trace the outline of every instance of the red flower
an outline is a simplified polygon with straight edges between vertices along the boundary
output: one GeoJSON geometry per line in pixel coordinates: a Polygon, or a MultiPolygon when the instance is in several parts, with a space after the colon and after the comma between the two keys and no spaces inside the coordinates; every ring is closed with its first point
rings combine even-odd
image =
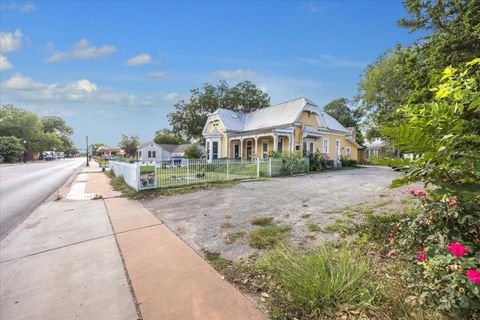
{"type": "Polygon", "coordinates": [[[409,190],[408,192],[416,197],[423,197],[427,195],[426,192],[414,189],[409,190]]]}
{"type": "Polygon", "coordinates": [[[451,242],[448,248],[449,253],[450,252],[458,258],[470,252],[469,251],[469,250],[459,243],[451,242]]]}
{"type": "Polygon", "coordinates": [[[426,256],[424,253],[421,253],[417,255],[417,259],[422,262],[426,260],[427,257],[426,256]]]}
{"type": "Polygon", "coordinates": [[[480,283],[480,272],[474,269],[469,269],[466,274],[469,279],[474,283],[480,283]]]}
{"type": "Polygon", "coordinates": [[[424,247],[420,247],[419,250],[421,252],[425,252],[425,248],[424,247]]]}
{"type": "Polygon", "coordinates": [[[398,232],[398,228],[396,227],[392,227],[391,230],[392,233],[394,233],[398,232]]]}
{"type": "Polygon", "coordinates": [[[458,203],[456,199],[451,199],[450,201],[449,199],[447,203],[449,207],[456,206],[458,203]]]}

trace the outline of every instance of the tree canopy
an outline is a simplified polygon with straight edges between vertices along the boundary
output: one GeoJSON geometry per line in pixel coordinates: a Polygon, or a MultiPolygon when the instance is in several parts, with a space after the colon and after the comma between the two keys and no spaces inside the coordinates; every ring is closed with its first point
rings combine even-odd
{"type": "Polygon", "coordinates": [[[18,138],[27,152],[39,152],[47,150],[53,150],[64,151],[64,149],[74,148],[70,138],[73,131],[65,122],[64,120],[58,117],[47,117],[41,120],[36,114],[22,109],[16,108],[12,105],[5,105],[0,110],[0,136],[12,136],[18,138]]]}
{"type": "Polygon", "coordinates": [[[434,95],[431,90],[435,85],[446,67],[453,65],[460,67],[475,58],[480,51],[480,1],[456,0],[433,1],[413,0],[406,0],[404,4],[409,15],[398,22],[399,26],[406,28],[411,32],[421,31],[428,34],[420,38],[412,45],[407,47],[398,46],[383,54],[365,70],[359,85],[357,100],[366,112],[368,125],[367,138],[380,137],[380,129],[385,126],[400,125],[406,121],[403,114],[396,112],[400,107],[408,103],[418,103],[429,101],[434,95]]]}
{"type": "Polygon", "coordinates": [[[162,129],[155,132],[154,142],[158,144],[172,144],[176,145],[185,144],[188,142],[178,135],[172,132],[172,130],[168,129],[162,129]]]}
{"type": "Polygon", "coordinates": [[[119,147],[122,148],[129,157],[135,157],[137,152],[138,146],[140,143],[139,137],[135,135],[128,136],[122,133],[122,137],[119,143],[119,147]]]}
{"type": "Polygon", "coordinates": [[[168,114],[168,118],[172,128],[172,132],[188,140],[194,140],[199,141],[203,140],[202,131],[209,114],[215,111],[220,107],[236,111],[249,112],[266,107],[270,105],[270,100],[269,95],[260,89],[253,83],[249,81],[241,82],[231,87],[226,81],[221,81],[216,85],[206,84],[201,88],[191,90],[191,94],[189,100],[180,100],[175,105],[175,111],[168,114]]]}
{"type": "Polygon", "coordinates": [[[364,143],[364,139],[359,127],[360,127],[360,122],[362,118],[362,109],[358,108],[353,109],[348,106],[352,103],[347,99],[342,97],[342,98],[335,99],[330,102],[323,107],[324,111],[333,117],[338,121],[345,127],[355,127],[356,131],[356,142],[361,145],[364,143]]]}

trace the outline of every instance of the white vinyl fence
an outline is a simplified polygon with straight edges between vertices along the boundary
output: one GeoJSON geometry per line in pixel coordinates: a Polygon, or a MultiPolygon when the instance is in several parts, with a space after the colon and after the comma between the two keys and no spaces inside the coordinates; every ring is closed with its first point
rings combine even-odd
{"type": "MultiPolygon", "coordinates": [[[[116,176],[123,176],[127,184],[138,191],[143,188],[141,183],[145,184],[148,179],[155,179],[155,187],[160,188],[168,188],[201,183],[236,180],[253,179],[257,178],[296,174],[308,172],[309,165],[308,158],[298,159],[289,159],[291,158],[278,159],[277,158],[265,160],[234,160],[226,159],[209,161],[205,160],[194,160],[184,159],[181,161],[168,161],[157,163],[144,163],[138,162],[133,164],[113,161],[110,162],[110,167],[116,176]],[[149,176],[141,173],[144,167],[150,165],[156,165],[155,173],[153,178],[151,173],[149,176]]],[[[150,183],[149,187],[154,187],[150,183]]]]}

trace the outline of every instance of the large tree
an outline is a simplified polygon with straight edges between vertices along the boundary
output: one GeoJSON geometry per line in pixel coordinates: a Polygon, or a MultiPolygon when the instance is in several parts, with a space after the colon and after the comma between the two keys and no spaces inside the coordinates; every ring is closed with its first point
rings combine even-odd
{"type": "Polygon", "coordinates": [[[201,88],[191,90],[191,97],[187,100],[181,100],[175,104],[175,111],[168,114],[169,121],[172,127],[172,131],[176,134],[188,140],[192,140],[201,141],[203,138],[201,134],[209,113],[212,113],[220,107],[236,111],[249,112],[269,106],[270,102],[269,95],[260,89],[253,83],[249,81],[240,82],[234,86],[230,86],[226,81],[221,81],[216,85],[206,84],[201,88]]]}
{"type": "Polygon", "coordinates": [[[355,127],[356,131],[355,139],[357,143],[361,145],[365,142],[362,134],[360,130],[360,122],[362,118],[362,110],[359,108],[350,108],[351,102],[347,99],[343,97],[341,98],[335,99],[330,102],[324,106],[323,110],[327,113],[333,117],[338,121],[345,127],[355,127]]]}
{"type": "Polygon", "coordinates": [[[18,138],[24,145],[26,151],[31,152],[39,152],[47,150],[61,150],[63,146],[63,142],[61,138],[58,134],[51,132],[45,132],[42,122],[35,113],[16,108],[12,105],[5,105],[0,110],[0,136],[13,136],[18,138]]]}
{"type": "Polygon", "coordinates": [[[461,66],[473,59],[480,51],[480,0],[446,0],[440,1],[406,0],[404,4],[409,17],[399,20],[399,26],[406,28],[411,32],[420,31],[426,35],[418,39],[413,45],[406,47],[399,46],[383,54],[373,63],[367,67],[359,84],[359,94],[357,98],[367,114],[369,121],[369,127],[367,131],[367,137],[372,138],[380,135],[380,129],[385,126],[400,125],[405,122],[404,116],[396,110],[408,103],[421,103],[430,100],[433,96],[431,89],[438,81],[444,68],[450,65],[461,66]]]}
{"type": "Polygon", "coordinates": [[[129,157],[135,157],[136,155],[137,150],[138,146],[140,143],[139,137],[134,135],[130,136],[123,134],[122,133],[122,137],[119,143],[119,147],[122,148],[129,157]]]}
{"type": "Polygon", "coordinates": [[[178,135],[172,132],[172,130],[168,129],[162,129],[155,132],[154,142],[158,144],[171,144],[178,145],[187,143],[188,142],[178,135]]]}
{"type": "Polygon", "coordinates": [[[74,154],[79,151],[75,148],[71,139],[71,135],[73,134],[73,129],[69,126],[67,124],[63,118],[56,116],[46,116],[41,119],[43,125],[43,129],[45,133],[55,134],[62,140],[62,144],[61,150],[68,154],[74,154]]]}

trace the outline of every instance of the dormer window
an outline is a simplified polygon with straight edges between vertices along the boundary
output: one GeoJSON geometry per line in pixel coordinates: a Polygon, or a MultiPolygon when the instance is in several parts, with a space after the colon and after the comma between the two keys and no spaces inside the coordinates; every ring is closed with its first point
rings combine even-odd
{"type": "Polygon", "coordinates": [[[215,129],[216,126],[217,128],[219,123],[218,120],[214,121],[213,121],[212,125],[215,129]]]}

